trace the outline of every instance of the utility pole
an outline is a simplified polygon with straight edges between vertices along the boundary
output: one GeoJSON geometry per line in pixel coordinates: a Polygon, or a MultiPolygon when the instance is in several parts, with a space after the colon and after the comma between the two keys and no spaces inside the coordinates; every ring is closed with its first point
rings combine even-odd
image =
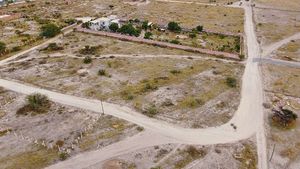
{"type": "Polygon", "coordinates": [[[103,104],[102,99],[100,100],[102,109],[102,115],[104,115],[105,114],[103,104]]]}

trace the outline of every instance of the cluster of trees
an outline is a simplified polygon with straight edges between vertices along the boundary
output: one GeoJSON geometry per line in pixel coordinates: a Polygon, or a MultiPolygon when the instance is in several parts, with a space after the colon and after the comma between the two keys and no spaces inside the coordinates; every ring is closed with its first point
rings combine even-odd
{"type": "Polygon", "coordinates": [[[42,37],[51,38],[59,34],[60,32],[61,34],[61,30],[56,24],[50,23],[49,24],[43,25],[41,28],[41,34],[40,34],[42,37]]]}
{"type": "MultiPolygon", "coordinates": [[[[118,32],[122,34],[131,35],[129,36],[134,36],[138,37],[140,35],[141,31],[142,30],[135,28],[130,22],[129,24],[125,24],[121,26],[121,27],[117,29],[116,32],[118,32]]],[[[113,31],[115,31],[115,30],[116,29],[112,30],[113,31]]]]}

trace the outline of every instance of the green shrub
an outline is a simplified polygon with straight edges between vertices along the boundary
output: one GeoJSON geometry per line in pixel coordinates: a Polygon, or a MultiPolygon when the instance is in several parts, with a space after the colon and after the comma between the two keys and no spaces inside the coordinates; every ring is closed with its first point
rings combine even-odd
{"type": "Polygon", "coordinates": [[[196,38],[197,37],[196,33],[190,33],[189,36],[191,38],[196,38]]]}
{"type": "Polygon", "coordinates": [[[176,74],[180,74],[181,72],[181,70],[172,70],[169,72],[175,75],[176,74]]]}
{"type": "Polygon", "coordinates": [[[196,29],[198,32],[202,32],[203,30],[203,26],[199,25],[196,27],[196,29]]]}
{"type": "Polygon", "coordinates": [[[59,159],[62,161],[66,160],[69,156],[66,152],[62,152],[60,153],[59,154],[59,159]]]}
{"type": "Polygon", "coordinates": [[[116,23],[112,23],[109,27],[109,29],[113,32],[117,32],[118,28],[119,30],[119,25],[116,23]]]}
{"type": "Polygon", "coordinates": [[[90,64],[92,62],[92,58],[88,56],[87,56],[83,59],[83,63],[86,64],[90,64]]]}
{"type": "Polygon", "coordinates": [[[120,26],[122,27],[118,29],[118,33],[119,32],[122,34],[131,35],[129,36],[134,36],[138,37],[140,35],[141,31],[137,29],[131,24],[126,24],[122,26],[120,26]]]}
{"type": "Polygon", "coordinates": [[[64,48],[60,46],[57,45],[57,43],[51,43],[43,50],[54,51],[63,50],[64,48]]]}
{"type": "Polygon", "coordinates": [[[180,44],[180,41],[176,40],[172,40],[170,43],[176,44],[180,44]]]}
{"type": "Polygon", "coordinates": [[[97,54],[98,50],[99,50],[100,46],[93,46],[91,47],[88,45],[86,46],[82,49],[79,50],[79,53],[85,55],[93,55],[97,54]]]}
{"type": "Polygon", "coordinates": [[[35,114],[39,114],[46,113],[50,107],[51,105],[49,100],[47,96],[37,93],[36,94],[32,94],[26,97],[26,105],[19,109],[17,112],[18,115],[26,115],[30,112],[34,113],[35,114]]]}
{"type": "Polygon", "coordinates": [[[144,114],[150,117],[153,117],[159,113],[157,107],[154,105],[152,105],[150,106],[143,111],[143,115],[144,114]]]}
{"type": "Polygon", "coordinates": [[[61,31],[61,29],[56,25],[52,23],[48,23],[50,24],[47,24],[41,27],[41,36],[48,38],[54,37],[54,36],[58,35],[61,31]]]}
{"type": "Polygon", "coordinates": [[[146,32],[144,38],[147,39],[151,39],[151,36],[154,35],[150,32],[146,32]]]}
{"type": "Polygon", "coordinates": [[[101,69],[98,71],[98,75],[101,76],[107,76],[106,70],[105,69],[101,69]]]}
{"type": "Polygon", "coordinates": [[[180,32],[182,30],[178,23],[176,22],[169,22],[168,25],[168,30],[174,32],[180,32]]]}
{"type": "Polygon", "coordinates": [[[235,78],[231,77],[227,77],[226,79],[226,83],[229,87],[233,88],[237,87],[237,80],[235,78]]]}

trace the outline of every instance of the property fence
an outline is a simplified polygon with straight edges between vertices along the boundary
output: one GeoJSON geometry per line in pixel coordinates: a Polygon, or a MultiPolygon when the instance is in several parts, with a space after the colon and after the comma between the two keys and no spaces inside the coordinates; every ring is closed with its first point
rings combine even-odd
{"type": "Polygon", "coordinates": [[[79,26],[75,29],[79,32],[89,33],[92,34],[96,35],[103,36],[120,39],[120,40],[129,41],[157,46],[175,49],[178,49],[190,52],[194,52],[199,53],[213,55],[218,57],[231,59],[236,60],[240,60],[239,55],[237,54],[230,53],[218,51],[215,51],[207,49],[198,48],[187,46],[169,43],[167,42],[163,42],[146,39],[130,36],[116,33],[101,31],[95,31],[88,29],[83,28],[80,26],[79,26]]]}

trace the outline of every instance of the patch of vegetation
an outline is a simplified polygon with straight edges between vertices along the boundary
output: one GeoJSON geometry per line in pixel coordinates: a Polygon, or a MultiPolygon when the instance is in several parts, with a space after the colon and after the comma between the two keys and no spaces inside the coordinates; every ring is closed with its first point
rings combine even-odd
{"type": "Polygon", "coordinates": [[[126,25],[122,25],[121,28],[118,29],[118,33],[119,32],[122,34],[131,35],[129,36],[134,36],[138,37],[140,35],[141,31],[142,30],[137,29],[131,24],[124,24],[126,25]]]}
{"type": "Polygon", "coordinates": [[[61,32],[61,29],[56,25],[52,23],[48,23],[50,24],[43,25],[41,28],[41,35],[42,37],[51,38],[57,35],[61,32]]]}
{"type": "Polygon", "coordinates": [[[174,74],[172,75],[180,74],[182,72],[179,70],[171,70],[170,73],[174,74]]]}
{"type": "Polygon", "coordinates": [[[181,101],[180,106],[184,108],[196,108],[200,106],[204,105],[204,103],[201,99],[189,96],[187,97],[181,101]]]}
{"type": "Polygon", "coordinates": [[[98,75],[101,76],[109,76],[105,69],[101,69],[98,71],[98,75]]]}
{"type": "Polygon", "coordinates": [[[47,113],[51,105],[51,104],[47,96],[37,93],[35,94],[33,94],[26,97],[26,105],[19,109],[16,113],[18,115],[26,115],[31,112],[33,114],[31,115],[47,113]]]}
{"type": "Polygon", "coordinates": [[[23,152],[15,155],[5,157],[1,159],[0,160],[0,167],[1,169],[1,164],[5,164],[6,165],[6,169],[16,169],[22,167],[20,168],[33,169],[42,169],[51,164],[56,160],[58,160],[58,155],[57,151],[50,149],[48,150],[42,147],[38,147],[40,148],[33,148],[35,149],[27,152],[23,152]]]}
{"type": "Polygon", "coordinates": [[[57,45],[57,43],[50,43],[44,50],[50,51],[54,51],[63,50],[64,48],[60,46],[57,45]]]}
{"type": "Polygon", "coordinates": [[[181,151],[180,153],[182,157],[183,158],[175,163],[175,169],[179,169],[183,168],[191,162],[197,159],[204,157],[206,154],[205,150],[199,149],[195,148],[197,147],[192,146],[188,146],[186,150],[181,151]]]}
{"type": "Polygon", "coordinates": [[[147,115],[149,117],[153,117],[159,113],[158,108],[154,105],[150,105],[150,106],[146,108],[143,112],[143,114],[147,115]]]}
{"type": "Polygon", "coordinates": [[[62,161],[66,160],[69,156],[70,155],[65,152],[61,152],[60,154],[59,152],[59,159],[62,161]]]}
{"type": "Polygon", "coordinates": [[[154,35],[150,32],[146,32],[144,38],[147,39],[151,39],[151,36],[154,35]]]}
{"type": "Polygon", "coordinates": [[[254,148],[247,144],[248,145],[244,145],[244,148],[240,154],[241,154],[241,158],[238,158],[238,159],[241,163],[240,169],[256,169],[257,167],[257,159],[256,154],[253,150],[254,148]]]}
{"type": "Polygon", "coordinates": [[[226,79],[226,83],[229,87],[234,88],[238,87],[237,86],[237,80],[235,78],[231,77],[227,77],[226,79]]]}
{"type": "Polygon", "coordinates": [[[112,23],[109,27],[109,29],[113,32],[117,32],[119,28],[119,25],[116,23],[112,23]]]}
{"type": "Polygon", "coordinates": [[[287,109],[280,108],[280,110],[273,110],[274,112],[272,116],[272,125],[278,127],[276,128],[285,129],[289,129],[294,127],[296,123],[296,121],[298,117],[298,115],[292,111],[287,109]]]}
{"type": "Polygon", "coordinates": [[[9,132],[13,130],[9,129],[8,130],[4,130],[0,131],[0,137],[4,136],[5,135],[9,132]]]}
{"type": "Polygon", "coordinates": [[[196,28],[196,29],[198,32],[202,32],[203,30],[203,26],[202,25],[198,25],[196,28]]]}
{"type": "Polygon", "coordinates": [[[83,60],[84,65],[85,64],[89,64],[92,63],[92,58],[88,56],[86,56],[83,60]]]}
{"type": "Polygon", "coordinates": [[[82,49],[79,50],[79,53],[85,55],[93,55],[97,54],[98,51],[101,46],[90,46],[88,45],[86,46],[82,49]]]}
{"type": "Polygon", "coordinates": [[[168,25],[168,30],[174,32],[180,32],[182,29],[177,22],[169,22],[168,25]]]}
{"type": "Polygon", "coordinates": [[[176,40],[171,40],[170,43],[176,44],[180,44],[180,41],[179,41],[175,39],[176,40]]]}

